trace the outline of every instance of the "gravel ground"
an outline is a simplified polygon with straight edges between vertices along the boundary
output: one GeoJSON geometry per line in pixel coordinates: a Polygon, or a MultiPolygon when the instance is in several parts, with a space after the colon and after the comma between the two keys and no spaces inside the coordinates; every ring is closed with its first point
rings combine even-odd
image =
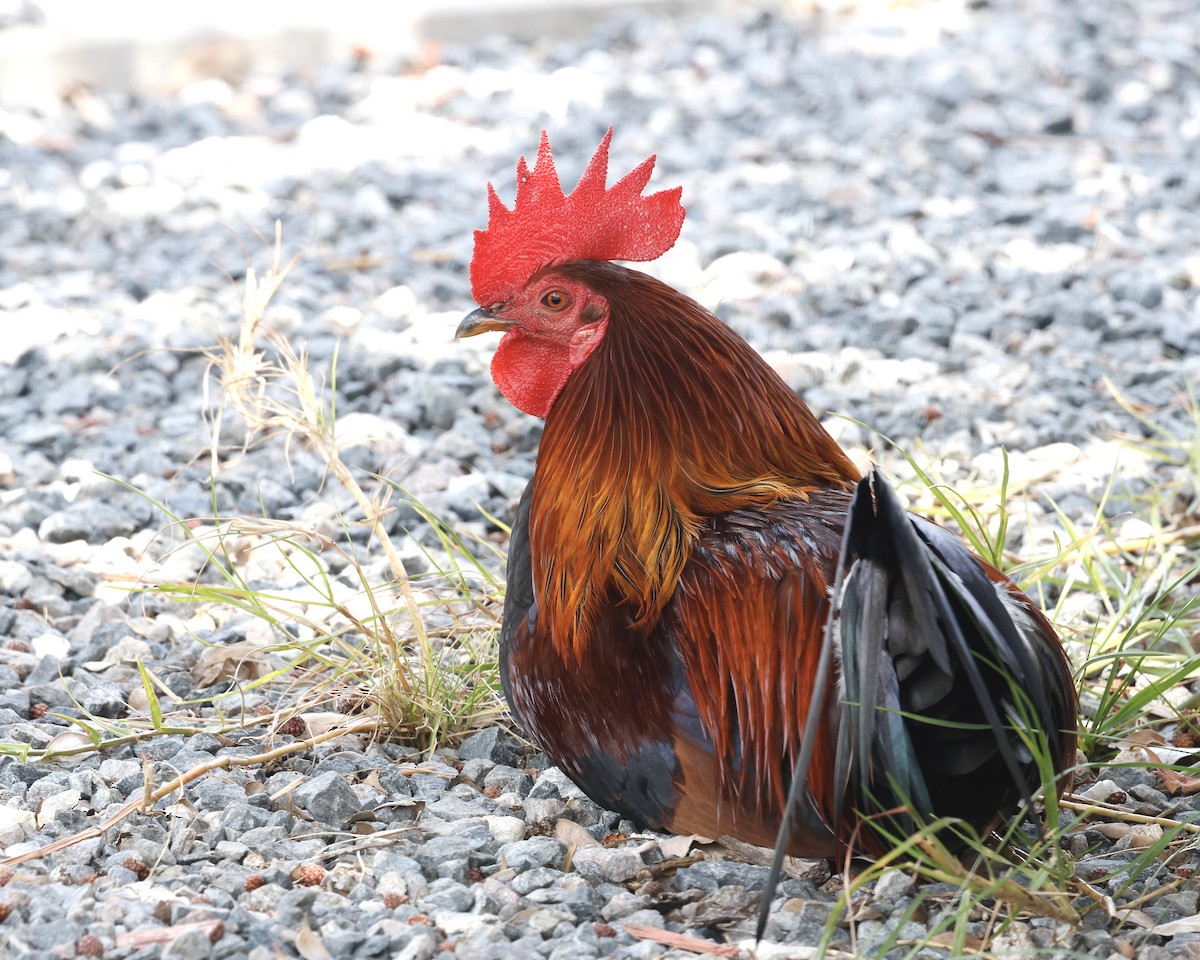
{"type": "MultiPolygon", "coordinates": [[[[282,220],[285,256],[300,255],[268,318],[326,372],[337,351],[337,409],[346,458],[360,471],[385,473],[462,528],[489,534],[477,507],[505,518],[532,469],[540,425],[505,404],[486,376],[487,344],[450,342],[455,323],[470,307],[467,266],[488,179],[510,197],[514,164],[550,128],[564,182],[573,182],[609,123],[615,123],[614,168],[658,152],[657,184],[683,183],[688,216],[679,245],[651,270],[708,304],[766,354],[819,412],[846,414],[959,470],[995,476],[999,446],[1072,516],[1082,517],[1118,462],[1118,432],[1143,432],[1106,384],[1180,436],[1191,429],[1180,392],[1200,376],[1200,5],[1184,0],[983,3],[792,17],[747,4],[722,19],[623,17],[581,41],[516,45],[499,36],[432,51],[422,64],[335,63],[301,77],[198,81],[165,100],[76,91],[51,115],[0,109],[0,722],[6,740],[40,749],[70,729],[57,715],[122,719],[145,704],[138,658],[183,699],[205,693],[194,669],[210,646],[253,639],[253,627],[226,612],[202,624],[177,604],[126,589],[141,576],[196,577],[203,567],[147,497],[186,518],[256,514],[336,532],[354,506],[329,487],[316,454],[278,439],[241,451],[246,425],[226,417],[220,468],[211,482],[211,370],[203,350],[236,333],[242,277],[267,265],[274,220],[282,220]]],[[[491,728],[434,758],[349,736],[269,764],[217,770],[142,815],[43,858],[0,867],[0,951],[6,956],[493,958],[688,955],[630,935],[626,922],[745,942],[766,869],[718,854],[672,872],[656,865],[676,849],[644,834],[611,848],[594,842],[615,830],[634,834],[506,733],[491,728]]],[[[200,764],[260,750],[263,728],[235,736],[165,735],[61,764],[0,755],[0,848],[11,858],[98,824],[141,795],[148,770],[159,783],[200,764]]],[[[1015,925],[993,948],[1006,955],[1195,957],[1200,937],[1184,924],[1153,931],[1109,924],[1097,909],[1075,930],[1040,919],[1015,925]]],[[[782,892],[765,956],[809,955],[836,895],[817,869],[782,892]]],[[[1131,845],[1089,830],[1075,837],[1096,887],[1127,903],[1176,878],[1164,867],[1125,884],[1131,845]]],[[[914,884],[898,873],[881,879],[858,912],[859,950],[893,930],[919,940],[935,917],[908,914],[914,884]]],[[[1116,768],[1098,792],[1139,812],[1188,816],[1200,799],[1169,800],[1147,772],[1116,768]]],[[[1146,484],[1185,483],[1184,473],[1125,450],[1111,512],[1118,518],[1146,484]]],[[[1151,924],[1195,915],[1198,894],[1185,883],[1143,907],[1151,924]]],[[[418,564],[428,530],[405,535],[402,510],[390,520],[407,560],[418,564]]],[[[857,424],[834,418],[829,425],[855,450],[879,444],[857,424]]],[[[262,586],[280,587],[281,570],[258,570],[262,586]]]]}

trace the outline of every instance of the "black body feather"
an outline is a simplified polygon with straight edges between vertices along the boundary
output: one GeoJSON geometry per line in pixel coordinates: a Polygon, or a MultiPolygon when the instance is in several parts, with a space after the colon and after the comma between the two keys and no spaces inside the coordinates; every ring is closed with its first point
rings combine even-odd
{"type": "MultiPolygon", "coordinates": [[[[1075,702],[1065,657],[1045,625],[1009,591],[1008,581],[989,578],[986,567],[947,530],[904,511],[883,476],[875,470],[859,484],[849,508],[822,657],[838,665],[836,783],[845,784],[844,798],[863,816],[904,808],[885,824],[890,832],[911,832],[917,820],[956,816],[980,828],[1032,798],[1042,778],[1026,739],[1043,739],[1038,752],[1049,750],[1059,771],[1069,766],[1075,726],[1075,702]]],[[[758,927],[760,938],[796,814],[784,817],[758,927]]],[[[803,809],[804,766],[799,766],[789,799],[789,810],[803,809]]]]}

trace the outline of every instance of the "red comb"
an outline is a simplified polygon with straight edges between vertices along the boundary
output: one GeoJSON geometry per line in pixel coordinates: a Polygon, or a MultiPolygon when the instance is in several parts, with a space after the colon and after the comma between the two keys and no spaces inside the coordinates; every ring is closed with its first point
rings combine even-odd
{"type": "Polygon", "coordinates": [[[613,129],[609,128],[574,190],[564,197],[554,164],[548,134],[543,131],[534,170],[530,171],[523,156],[517,166],[517,191],[513,210],[506,208],[489,182],[489,217],[487,229],[475,231],[475,247],[470,269],[473,298],[484,307],[511,299],[535,271],[550,263],[584,260],[618,260],[645,261],[655,259],[672,247],[680,232],[685,212],[680,202],[681,186],[642,197],[656,160],[651,155],[610,189],[606,189],[608,154],[613,129]]]}

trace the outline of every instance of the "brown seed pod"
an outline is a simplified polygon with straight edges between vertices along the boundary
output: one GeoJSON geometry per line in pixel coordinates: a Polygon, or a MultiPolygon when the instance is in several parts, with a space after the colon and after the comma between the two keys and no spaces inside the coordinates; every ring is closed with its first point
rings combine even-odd
{"type": "Polygon", "coordinates": [[[277,732],[282,735],[289,735],[295,737],[303,737],[307,730],[307,725],[301,716],[293,716],[279,725],[277,728],[277,732]]]}
{"type": "Polygon", "coordinates": [[[300,886],[317,886],[324,880],[326,873],[325,869],[318,864],[301,864],[294,869],[290,875],[293,884],[300,886]]]}
{"type": "Polygon", "coordinates": [[[137,876],[138,880],[143,880],[147,879],[150,873],[150,868],[142,861],[134,857],[129,857],[125,860],[123,865],[137,876]]]}

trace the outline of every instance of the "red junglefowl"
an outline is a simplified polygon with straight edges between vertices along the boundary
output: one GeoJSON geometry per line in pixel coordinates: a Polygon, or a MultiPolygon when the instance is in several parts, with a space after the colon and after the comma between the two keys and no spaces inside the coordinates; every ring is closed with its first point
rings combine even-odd
{"type": "Polygon", "coordinates": [[[773,845],[800,856],[879,855],[886,845],[876,831],[860,829],[863,818],[904,805],[919,818],[958,817],[982,832],[1032,797],[1043,783],[1034,755],[1050,756],[1061,790],[1074,757],[1076,699],[1069,664],[1051,625],[1014,584],[937,525],[905,513],[878,472],[863,477],[802,401],[746,342],[700,305],[654,278],[612,262],[653,260],[674,245],[684,220],[680,188],[643,196],[655,157],[606,189],[610,129],[573,192],[564,197],[545,133],[532,171],[521,159],[512,211],[489,189],[489,227],[476,233],[470,280],[478,308],[461,322],[456,337],[503,332],[490,369],[498,388],[517,408],[546,420],[537,466],[513,522],[501,643],[502,681],[511,710],[549,757],[597,803],[647,827],[773,845]]]}

